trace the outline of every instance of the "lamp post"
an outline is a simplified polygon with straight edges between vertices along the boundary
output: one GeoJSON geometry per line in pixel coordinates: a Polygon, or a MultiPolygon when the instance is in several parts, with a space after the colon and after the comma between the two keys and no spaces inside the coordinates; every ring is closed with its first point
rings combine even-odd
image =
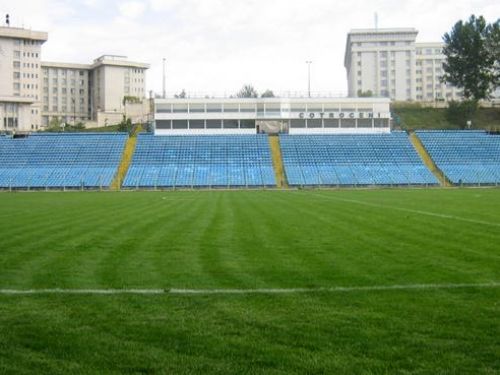
{"type": "Polygon", "coordinates": [[[167,59],[163,58],[162,76],[162,94],[164,100],[166,97],[166,60],[167,59]]]}
{"type": "Polygon", "coordinates": [[[76,124],[76,102],[75,98],[72,98],[73,110],[73,126],[77,125],[76,124]]]}
{"type": "Polygon", "coordinates": [[[311,67],[312,61],[306,61],[306,63],[308,66],[308,96],[310,99],[311,95],[311,67]]]}

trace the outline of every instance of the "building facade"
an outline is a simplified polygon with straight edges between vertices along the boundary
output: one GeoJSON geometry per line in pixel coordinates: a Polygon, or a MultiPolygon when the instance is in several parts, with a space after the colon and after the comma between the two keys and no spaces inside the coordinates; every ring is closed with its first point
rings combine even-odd
{"type": "Polygon", "coordinates": [[[155,99],[155,135],[226,134],[252,134],[264,132],[269,133],[310,134],[343,133],[371,133],[390,132],[390,100],[381,98],[232,98],[188,99],[170,98],[170,99],[155,99]]]}
{"type": "MultiPolygon", "coordinates": [[[[42,46],[48,39],[48,33],[12,27],[0,27],[0,130],[17,131],[39,130],[49,125],[54,120],[69,124],[82,122],[92,126],[101,126],[114,124],[120,121],[127,110],[123,100],[128,97],[141,102],[146,97],[146,71],[150,65],[142,63],[129,61],[125,56],[104,55],[94,60],[92,64],[78,64],[41,61],[42,46]]],[[[141,109],[147,109],[148,105],[142,105],[141,109]]]]}
{"type": "Polygon", "coordinates": [[[47,33],[18,28],[0,27],[0,130],[35,129],[41,126],[40,116],[42,104],[40,79],[41,65],[41,47],[47,40],[47,33]]]}
{"type": "Polygon", "coordinates": [[[149,65],[142,63],[128,61],[125,56],[104,55],[94,60],[93,64],[74,64],[50,62],[42,62],[43,90],[43,100],[42,123],[45,127],[54,119],[71,124],[81,122],[95,122],[99,127],[119,122],[125,113],[124,98],[129,97],[144,99],[146,92],[145,82],[146,74],[149,65]]]}
{"type": "Polygon", "coordinates": [[[348,95],[354,97],[369,95],[380,97],[385,97],[398,101],[416,101],[457,100],[461,99],[461,91],[440,82],[443,72],[443,65],[445,58],[442,52],[443,43],[416,43],[418,31],[412,28],[395,28],[393,29],[361,29],[351,30],[347,36],[344,64],[347,72],[348,88],[348,95]]]}

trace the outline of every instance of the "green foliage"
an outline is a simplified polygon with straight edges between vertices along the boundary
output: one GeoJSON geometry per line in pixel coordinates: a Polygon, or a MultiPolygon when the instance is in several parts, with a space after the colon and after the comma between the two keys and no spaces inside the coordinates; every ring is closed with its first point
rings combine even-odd
{"type": "Polygon", "coordinates": [[[186,98],[187,95],[185,90],[183,88],[182,90],[179,94],[175,94],[174,96],[175,98],[179,98],[183,99],[186,98]]]}
{"type": "MultiPolygon", "coordinates": [[[[417,129],[461,129],[465,126],[466,120],[460,119],[451,119],[448,115],[448,108],[426,108],[417,103],[392,103],[391,108],[392,115],[399,117],[401,128],[406,130],[417,129]]],[[[476,129],[482,129],[491,130],[500,129],[500,108],[478,108],[472,117],[473,127],[476,129]]]]}
{"type": "Polygon", "coordinates": [[[467,22],[459,21],[454,25],[450,33],[446,33],[443,37],[445,44],[443,52],[446,57],[444,68],[445,73],[442,80],[459,88],[463,88],[464,98],[475,100],[487,99],[498,83],[499,71],[498,51],[499,39],[498,30],[499,20],[489,26],[482,16],[478,17],[472,15],[467,22]]]}
{"type": "Polygon", "coordinates": [[[57,117],[53,117],[55,118],[52,118],[48,126],[45,130],[47,132],[77,132],[81,131],[85,129],[85,124],[81,122],[75,123],[77,124],[73,125],[69,123],[63,123],[61,119],[57,117]]]}
{"type": "Polygon", "coordinates": [[[118,125],[118,131],[121,132],[127,132],[130,134],[133,128],[133,125],[131,119],[126,117],[124,114],[122,120],[118,125]]]}
{"type": "Polygon", "coordinates": [[[124,106],[128,103],[135,104],[142,103],[142,102],[141,98],[134,96],[124,96],[122,102],[124,106]]]}
{"type": "Polygon", "coordinates": [[[461,129],[466,129],[468,121],[473,121],[475,117],[477,110],[477,102],[473,100],[466,100],[461,102],[455,101],[451,101],[448,103],[448,107],[446,111],[446,116],[448,120],[452,123],[458,124],[461,129]]]}
{"type": "Polygon", "coordinates": [[[366,91],[358,90],[357,95],[359,97],[373,97],[373,92],[370,90],[366,91]]]}
{"type": "Polygon", "coordinates": [[[245,84],[236,95],[239,98],[258,98],[259,95],[253,86],[249,84],[245,84]]]}
{"type": "Polygon", "coordinates": [[[268,89],[262,93],[261,96],[263,98],[274,98],[275,96],[273,91],[268,89]]]}
{"type": "MultiPolygon", "coordinates": [[[[0,211],[9,223],[0,227],[0,289],[82,288],[152,288],[166,290],[173,288],[211,289],[216,288],[301,288],[390,285],[465,283],[489,283],[500,280],[498,261],[500,189],[408,189],[298,192],[241,191],[181,192],[59,193],[0,194],[0,211]]],[[[183,373],[272,374],[492,374],[498,373],[498,333],[500,288],[469,288],[300,293],[285,295],[128,295],[0,295],[0,374],[107,374],[130,373],[157,374],[183,373]]]]}
{"type": "Polygon", "coordinates": [[[493,65],[493,87],[500,87],[500,19],[494,23],[489,26],[489,37],[486,41],[486,48],[489,52],[494,62],[493,65]]]}

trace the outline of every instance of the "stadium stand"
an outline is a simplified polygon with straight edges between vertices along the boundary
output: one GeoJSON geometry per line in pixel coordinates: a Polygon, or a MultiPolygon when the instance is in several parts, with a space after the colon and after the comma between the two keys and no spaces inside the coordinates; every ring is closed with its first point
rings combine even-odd
{"type": "Polygon", "coordinates": [[[415,132],[422,142],[427,151],[441,171],[455,184],[498,184],[500,181],[500,135],[489,134],[484,131],[459,131],[430,130],[415,132]]]}
{"type": "Polygon", "coordinates": [[[312,185],[431,185],[438,184],[437,180],[424,165],[404,132],[394,132],[389,134],[333,135],[280,135],[280,140],[287,179],[289,184],[293,186],[312,185]]]}
{"type": "Polygon", "coordinates": [[[149,134],[139,134],[135,153],[130,167],[125,179],[123,186],[128,188],[141,187],[232,187],[255,186],[276,186],[272,161],[266,135],[226,135],[216,136],[212,135],[186,136],[156,136],[149,134]]]}
{"type": "Polygon", "coordinates": [[[18,189],[43,188],[86,188],[109,187],[118,167],[127,137],[127,134],[109,133],[69,133],[65,134],[57,133],[36,133],[25,138],[0,137],[0,188],[18,189]]]}

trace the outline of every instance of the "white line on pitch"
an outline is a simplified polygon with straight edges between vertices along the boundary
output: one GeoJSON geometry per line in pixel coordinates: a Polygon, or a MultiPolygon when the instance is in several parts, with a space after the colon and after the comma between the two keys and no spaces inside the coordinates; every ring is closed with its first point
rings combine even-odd
{"type": "Polygon", "coordinates": [[[37,295],[60,294],[87,295],[165,295],[171,294],[176,295],[234,295],[257,294],[293,294],[325,292],[330,293],[339,293],[365,291],[421,290],[457,289],[464,288],[496,288],[500,287],[500,282],[490,282],[492,283],[430,284],[386,285],[372,286],[323,287],[313,288],[267,288],[245,289],[180,289],[176,288],[166,289],[62,289],[58,288],[52,289],[0,289],[0,295],[37,295]]]}
{"type": "Polygon", "coordinates": [[[323,198],[328,199],[350,203],[352,203],[374,207],[381,208],[387,208],[400,211],[430,216],[460,221],[477,224],[491,226],[500,227],[500,223],[491,222],[487,221],[472,219],[462,217],[453,215],[443,214],[426,211],[412,209],[394,206],[374,203],[352,199],[341,198],[312,193],[312,195],[323,198]]]}

